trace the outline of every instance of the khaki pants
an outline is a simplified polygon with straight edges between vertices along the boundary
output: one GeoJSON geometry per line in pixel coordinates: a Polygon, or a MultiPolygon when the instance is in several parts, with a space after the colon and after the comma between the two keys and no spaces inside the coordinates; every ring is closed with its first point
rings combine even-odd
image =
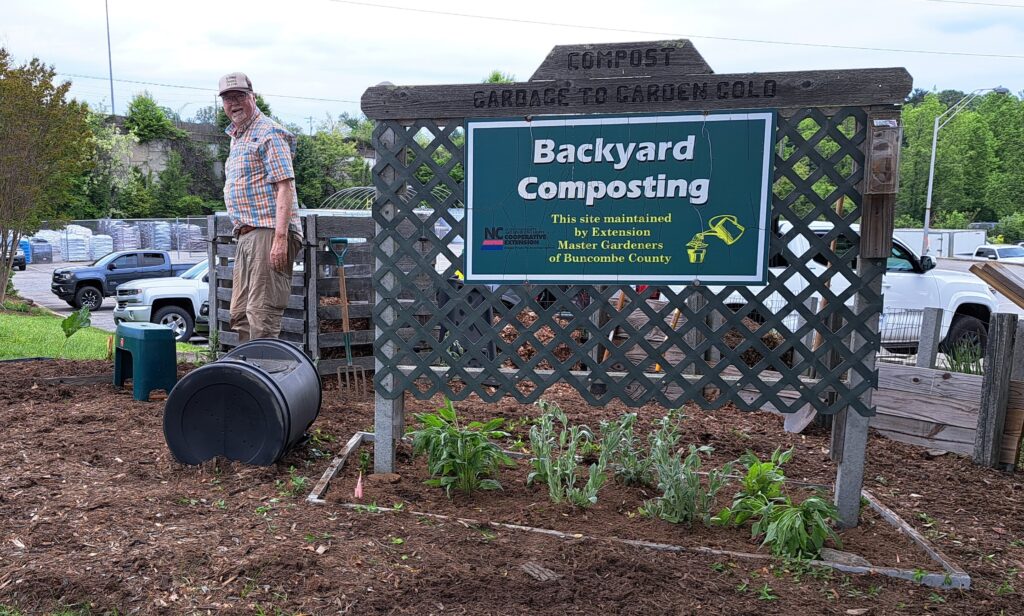
{"type": "Polygon", "coordinates": [[[290,294],[293,262],[301,244],[297,236],[289,233],[288,260],[284,272],[273,270],[270,257],[275,230],[267,228],[258,228],[238,238],[234,263],[230,309],[230,328],[239,335],[239,342],[260,338],[276,338],[280,334],[282,317],[290,294]]]}

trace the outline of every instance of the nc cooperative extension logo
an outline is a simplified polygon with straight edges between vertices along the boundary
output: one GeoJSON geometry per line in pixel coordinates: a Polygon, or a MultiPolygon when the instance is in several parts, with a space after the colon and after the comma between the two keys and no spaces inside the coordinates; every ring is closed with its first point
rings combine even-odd
{"type": "Polygon", "coordinates": [[[484,229],[484,238],[481,247],[482,250],[503,250],[504,246],[504,240],[502,239],[503,231],[503,227],[489,227],[484,229]]]}

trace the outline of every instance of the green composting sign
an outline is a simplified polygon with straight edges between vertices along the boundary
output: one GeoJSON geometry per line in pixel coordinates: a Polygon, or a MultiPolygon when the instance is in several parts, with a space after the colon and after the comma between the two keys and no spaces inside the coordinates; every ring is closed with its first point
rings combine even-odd
{"type": "Polygon", "coordinates": [[[512,283],[524,282],[579,283],[659,283],[766,284],[775,111],[759,111],[698,114],[540,117],[527,121],[516,119],[467,120],[467,249],[465,274],[467,282],[512,283]]]}

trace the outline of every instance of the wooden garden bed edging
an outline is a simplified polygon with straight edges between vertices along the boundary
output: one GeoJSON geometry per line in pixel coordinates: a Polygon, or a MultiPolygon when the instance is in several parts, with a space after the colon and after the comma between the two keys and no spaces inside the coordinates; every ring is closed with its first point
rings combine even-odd
{"type": "MultiPolygon", "coordinates": [[[[854,574],[875,574],[914,582],[928,587],[969,590],[972,578],[965,570],[954,563],[909,524],[867,490],[863,490],[861,494],[871,508],[880,514],[882,518],[917,545],[930,559],[941,567],[941,572],[926,572],[888,567],[860,566],[822,560],[809,560],[808,564],[854,574]]],[[[592,536],[581,533],[567,532],[500,522],[485,521],[420,511],[408,511],[409,515],[459,523],[463,525],[541,534],[561,539],[611,542],[651,550],[678,553],[690,553],[739,559],[764,561],[773,559],[772,555],[721,550],[705,547],[689,547],[639,540],[592,536]]],[[[323,497],[331,481],[361,444],[375,442],[375,434],[367,432],[356,432],[329,465],[320,479],[306,498],[306,502],[315,505],[328,505],[323,497]]],[[[356,503],[339,503],[346,509],[367,511],[369,506],[356,503]]],[[[372,513],[400,513],[398,509],[375,506],[372,513]]]]}

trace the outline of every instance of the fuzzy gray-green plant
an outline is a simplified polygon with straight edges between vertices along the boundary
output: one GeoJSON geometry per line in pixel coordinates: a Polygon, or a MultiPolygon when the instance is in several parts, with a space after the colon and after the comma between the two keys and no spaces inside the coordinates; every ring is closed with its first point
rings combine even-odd
{"type": "Polygon", "coordinates": [[[531,428],[530,433],[532,470],[527,477],[527,485],[540,481],[546,484],[552,501],[558,503],[567,501],[577,507],[586,508],[596,503],[598,492],[607,480],[607,470],[610,458],[620,447],[623,434],[622,426],[615,421],[603,426],[602,437],[598,445],[592,432],[586,425],[570,425],[565,413],[558,406],[542,400],[536,404],[544,412],[531,428]],[[600,449],[597,462],[591,464],[587,470],[586,482],[580,482],[580,470],[583,449],[600,449]]]}
{"type": "Polygon", "coordinates": [[[717,494],[729,481],[729,477],[734,465],[730,462],[719,469],[710,470],[703,478],[700,473],[702,455],[711,453],[714,449],[708,446],[697,447],[690,445],[685,459],[678,452],[679,431],[671,417],[666,417],[661,420],[659,429],[651,435],[651,457],[660,496],[645,502],[641,510],[644,515],[659,518],[672,523],[691,525],[695,520],[708,525],[717,494]]]}
{"type": "Polygon", "coordinates": [[[606,421],[601,423],[602,434],[613,433],[618,435],[619,446],[609,453],[609,460],[615,476],[620,481],[625,485],[640,486],[652,486],[654,482],[651,459],[640,447],[640,440],[635,434],[634,429],[637,418],[637,413],[626,413],[614,421],[606,421]]]}

